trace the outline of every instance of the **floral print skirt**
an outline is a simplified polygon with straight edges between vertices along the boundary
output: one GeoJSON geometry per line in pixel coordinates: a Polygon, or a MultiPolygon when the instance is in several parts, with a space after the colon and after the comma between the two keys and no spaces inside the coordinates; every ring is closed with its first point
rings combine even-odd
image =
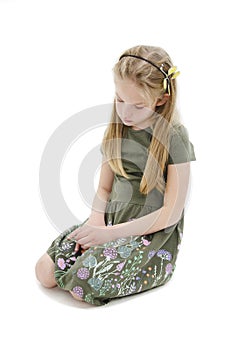
{"type": "Polygon", "coordinates": [[[79,227],[79,225],[74,225],[60,234],[52,243],[47,252],[55,264],[55,278],[59,287],[67,291],[71,291],[86,302],[95,305],[104,305],[114,298],[118,298],[146,291],[164,284],[169,281],[174,271],[177,254],[182,237],[183,225],[182,219],[178,224],[152,234],[141,236],[131,236],[128,238],[121,238],[101,245],[90,248],[83,253],[74,251],[76,243],[66,238],[72,231],[79,227]]]}

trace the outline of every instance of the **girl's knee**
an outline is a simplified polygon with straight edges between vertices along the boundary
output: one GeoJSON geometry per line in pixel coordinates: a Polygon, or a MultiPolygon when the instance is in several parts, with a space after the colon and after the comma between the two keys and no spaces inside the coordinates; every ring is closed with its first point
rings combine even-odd
{"type": "Polygon", "coordinates": [[[54,273],[54,263],[50,257],[46,252],[38,261],[35,267],[35,273],[38,280],[44,287],[48,288],[52,288],[56,286],[57,284],[55,280],[54,273]]]}
{"type": "Polygon", "coordinates": [[[83,299],[82,299],[78,296],[76,295],[78,294],[73,293],[75,292],[69,291],[73,297],[75,299],[79,301],[83,301],[83,299]]]}

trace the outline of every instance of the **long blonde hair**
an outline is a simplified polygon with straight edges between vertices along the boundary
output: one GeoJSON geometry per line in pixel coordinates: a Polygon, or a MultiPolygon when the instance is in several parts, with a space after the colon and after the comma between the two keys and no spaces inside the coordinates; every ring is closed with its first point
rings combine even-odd
{"type": "MultiPolygon", "coordinates": [[[[146,195],[156,187],[162,194],[165,189],[165,183],[163,175],[169,153],[170,127],[173,123],[178,122],[178,116],[175,109],[176,101],[176,84],[175,80],[170,80],[170,95],[167,101],[162,106],[156,106],[154,113],[155,122],[152,126],[152,135],[151,142],[148,148],[148,157],[142,178],[140,184],[140,192],[146,195]]],[[[144,97],[148,101],[153,102],[158,98],[162,99],[164,94],[163,83],[164,75],[160,71],[150,64],[142,60],[131,57],[125,57],[117,62],[113,69],[114,76],[123,79],[128,79],[134,82],[140,89],[144,97]]],[[[124,177],[130,179],[123,167],[121,159],[121,143],[126,126],[122,122],[116,111],[116,101],[115,98],[110,122],[105,131],[102,143],[102,150],[104,155],[110,166],[115,173],[124,177]]],[[[173,66],[172,62],[168,54],[162,48],[149,46],[140,45],[126,50],[123,55],[127,54],[141,56],[149,60],[159,66],[163,65],[163,69],[167,72],[169,68],[173,66]]]]}

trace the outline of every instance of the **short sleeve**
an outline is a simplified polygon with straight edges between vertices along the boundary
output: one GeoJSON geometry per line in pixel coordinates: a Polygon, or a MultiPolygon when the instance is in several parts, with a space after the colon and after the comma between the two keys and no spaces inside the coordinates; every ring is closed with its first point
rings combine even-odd
{"type": "Polygon", "coordinates": [[[169,151],[168,164],[185,163],[186,162],[195,161],[196,159],[194,148],[193,144],[190,142],[187,128],[183,125],[181,124],[176,125],[171,128],[170,141],[169,151]]]}

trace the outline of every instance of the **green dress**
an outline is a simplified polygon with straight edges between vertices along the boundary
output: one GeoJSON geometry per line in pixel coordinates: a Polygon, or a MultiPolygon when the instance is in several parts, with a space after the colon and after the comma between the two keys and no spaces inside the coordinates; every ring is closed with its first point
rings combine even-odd
{"type": "MultiPolygon", "coordinates": [[[[74,251],[75,242],[67,239],[67,235],[87,221],[87,218],[81,225],[74,225],[63,232],[53,241],[47,252],[55,264],[55,278],[59,287],[65,290],[71,291],[88,303],[96,305],[104,305],[113,299],[145,291],[163,285],[170,280],[175,268],[176,260],[183,233],[184,223],[184,209],[181,218],[176,224],[151,234],[140,236],[132,236],[128,238],[121,238],[89,249],[82,254],[74,251]]],[[[151,141],[151,128],[137,130],[127,127],[126,135],[122,141],[122,161],[124,169],[131,176],[129,181],[123,177],[115,174],[112,190],[106,206],[105,215],[105,222],[107,226],[126,222],[141,217],[159,209],[163,204],[163,195],[155,188],[146,196],[139,192],[139,186],[148,155],[147,149],[151,141]]],[[[189,140],[187,129],[181,124],[177,124],[172,130],[170,141],[169,156],[164,174],[165,182],[167,178],[167,168],[168,164],[182,163],[196,160],[193,144],[189,140]]]]}

